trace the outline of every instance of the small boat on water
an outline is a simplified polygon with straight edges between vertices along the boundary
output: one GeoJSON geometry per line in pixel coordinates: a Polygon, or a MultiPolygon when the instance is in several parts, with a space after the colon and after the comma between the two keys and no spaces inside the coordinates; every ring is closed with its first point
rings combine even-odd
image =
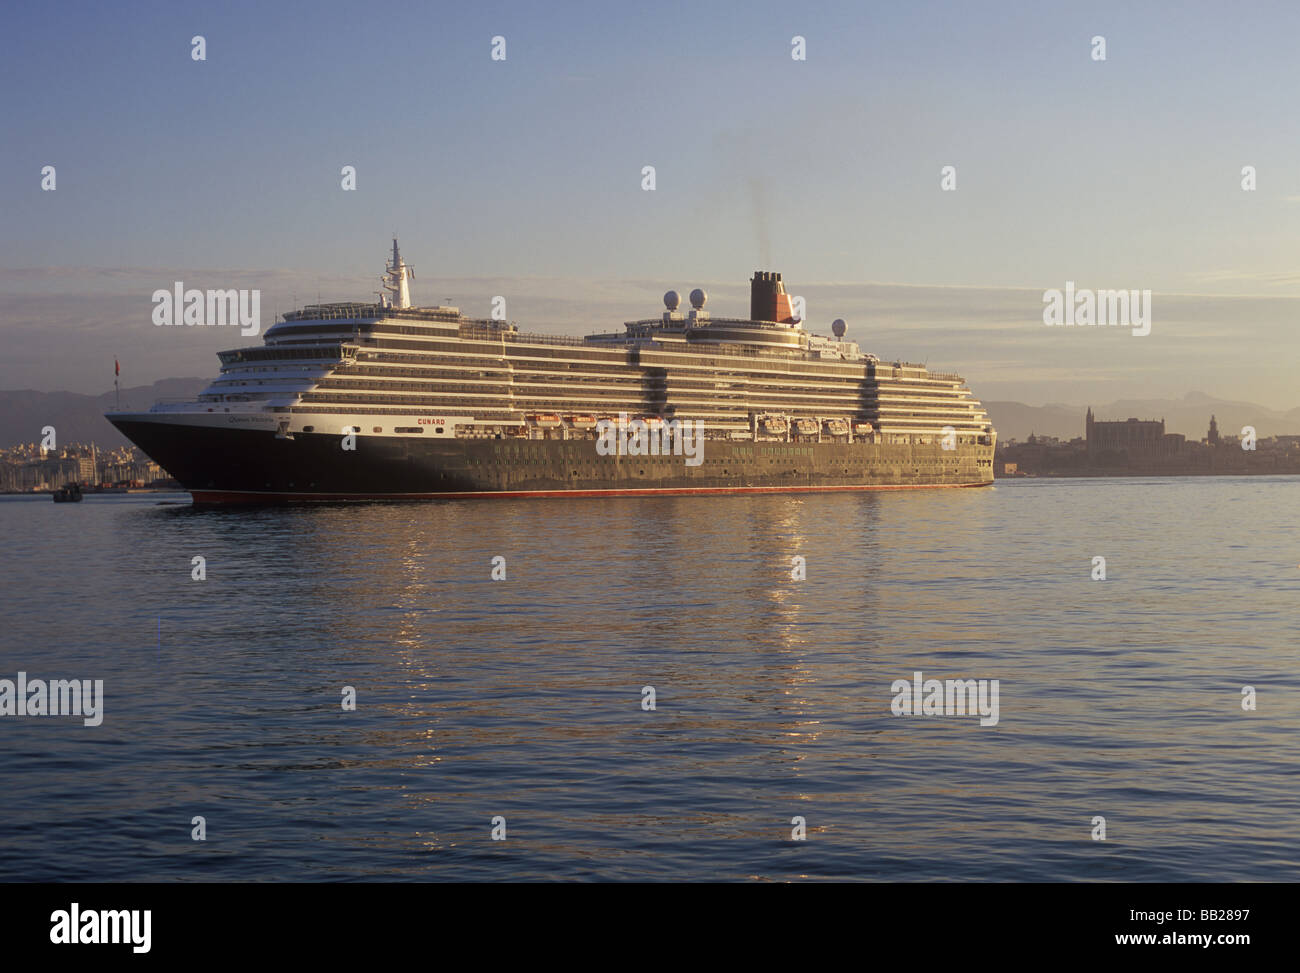
{"type": "Polygon", "coordinates": [[[52,498],[55,503],[76,502],[80,502],[83,498],[82,492],[79,484],[74,482],[57,489],[53,491],[52,498]]]}

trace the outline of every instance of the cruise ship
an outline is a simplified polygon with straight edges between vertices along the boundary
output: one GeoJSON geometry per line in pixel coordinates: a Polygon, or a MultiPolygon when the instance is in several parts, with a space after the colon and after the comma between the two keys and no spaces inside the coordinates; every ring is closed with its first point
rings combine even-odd
{"type": "Polygon", "coordinates": [[[158,403],[146,412],[110,412],[107,418],[191,493],[195,504],[261,504],[454,498],[799,492],[979,486],[991,483],[996,432],[960,376],[863,353],[838,319],[827,336],[811,333],[798,318],[778,272],[754,273],[749,318],[712,317],[702,288],[691,291],[688,311],[670,290],[658,316],[626,323],[621,331],[577,338],[529,333],[504,320],[468,318],[455,307],[411,304],[411,272],[394,241],[375,303],[319,303],[282,315],[264,335],[263,345],[220,352],[220,374],[194,401],[158,403]]]}

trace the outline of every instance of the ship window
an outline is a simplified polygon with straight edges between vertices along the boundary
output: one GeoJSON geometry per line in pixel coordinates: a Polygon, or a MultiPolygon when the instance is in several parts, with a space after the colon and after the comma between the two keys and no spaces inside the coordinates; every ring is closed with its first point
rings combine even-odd
{"type": "Polygon", "coordinates": [[[310,433],[314,431],[314,426],[310,425],[303,426],[303,433],[310,433]]]}
{"type": "Polygon", "coordinates": [[[378,426],[374,426],[372,431],[377,434],[382,432],[382,427],[378,426]]]}

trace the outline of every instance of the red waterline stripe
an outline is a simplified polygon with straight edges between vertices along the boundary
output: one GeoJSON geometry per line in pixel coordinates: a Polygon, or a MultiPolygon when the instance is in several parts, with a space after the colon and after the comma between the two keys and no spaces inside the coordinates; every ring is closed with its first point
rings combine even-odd
{"type": "Polygon", "coordinates": [[[975,488],[993,485],[993,480],[974,483],[932,484],[738,487],[595,489],[416,493],[359,494],[315,493],[310,494],[263,491],[190,491],[195,503],[254,503],[270,499],[298,502],[388,501],[487,498],[597,497],[772,493],[825,492],[959,488],[975,488]]]}

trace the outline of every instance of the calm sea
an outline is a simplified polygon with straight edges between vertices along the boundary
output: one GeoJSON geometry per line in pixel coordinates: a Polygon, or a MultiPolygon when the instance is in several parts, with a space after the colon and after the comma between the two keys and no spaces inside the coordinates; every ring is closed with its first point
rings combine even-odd
{"type": "Polygon", "coordinates": [[[0,677],[103,679],[103,725],[88,728],[78,717],[0,717],[0,880],[749,879],[1212,881],[1300,879],[1300,529],[1300,478],[1002,480],[992,489],[798,496],[453,502],[224,512],[192,510],[185,495],[2,500],[0,677]],[[959,715],[893,716],[891,684],[921,670],[927,678],[999,680],[998,725],[959,715]],[[1255,687],[1257,710],[1242,710],[1243,686],[1255,687]],[[205,558],[206,580],[192,581],[193,558],[205,558]],[[806,580],[791,579],[795,556],[806,560],[806,580]],[[806,840],[791,840],[795,816],[806,821],[806,840]],[[341,706],[343,687],[355,688],[355,712],[341,706]],[[1106,580],[1092,580],[1096,556],[1106,558],[1106,580]],[[206,841],[192,840],[196,815],[205,819],[206,841]],[[506,580],[491,579],[495,557],[504,558],[506,580]],[[654,687],[654,710],[643,709],[643,687],[654,687]],[[507,838],[491,840],[499,816],[507,838]]]}

